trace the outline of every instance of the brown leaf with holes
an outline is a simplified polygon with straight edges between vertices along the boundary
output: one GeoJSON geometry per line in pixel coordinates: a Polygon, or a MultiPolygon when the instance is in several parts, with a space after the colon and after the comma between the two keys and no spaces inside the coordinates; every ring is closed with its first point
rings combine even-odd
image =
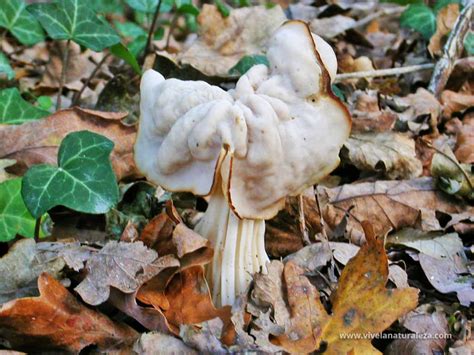
{"type": "Polygon", "coordinates": [[[136,128],[123,125],[121,121],[128,113],[99,112],[76,107],[57,112],[43,119],[30,122],[19,125],[0,125],[0,159],[15,159],[18,163],[10,171],[18,175],[23,174],[31,165],[47,163],[52,164],[57,164],[57,153],[60,143],[65,136],[73,131],[88,130],[105,136],[115,143],[114,149],[111,155],[111,160],[118,179],[139,175],[133,159],[133,146],[136,134],[136,128]]]}
{"type": "Polygon", "coordinates": [[[132,343],[139,336],[135,331],[126,325],[114,322],[104,315],[88,308],[83,305],[55,279],[44,272],[38,279],[38,285],[41,295],[38,297],[17,299],[4,304],[0,310],[0,337],[7,340],[9,344],[16,349],[28,351],[47,350],[59,350],[77,353],[89,345],[96,345],[103,351],[116,348],[123,345],[132,343]]]}
{"type": "Polygon", "coordinates": [[[363,234],[359,221],[370,220],[377,235],[383,235],[390,230],[398,230],[405,227],[419,228],[426,231],[442,230],[463,220],[467,220],[474,212],[474,208],[462,202],[452,198],[436,189],[434,182],[431,178],[426,177],[411,180],[393,181],[382,181],[348,184],[333,188],[318,187],[318,192],[322,208],[324,219],[330,228],[335,229],[348,211],[349,215],[346,228],[346,233],[356,244],[360,244],[363,234]]]}
{"type": "Polygon", "coordinates": [[[418,300],[418,289],[413,288],[395,289],[387,289],[385,286],[388,280],[388,262],[382,239],[377,239],[369,223],[363,222],[367,243],[362,246],[357,255],[348,262],[341,275],[337,290],[332,295],[332,316],[328,315],[319,299],[319,294],[315,288],[303,274],[301,269],[291,262],[286,263],[284,274],[287,289],[288,301],[292,313],[290,331],[286,334],[277,338],[278,343],[287,351],[291,353],[305,353],[317,350],[321,345],[325,343],[325,354],[376,354],[380,353],[371,345],[371,338],[363,339],[386,329],[397,319],[412,309],[416,307],[418,300]],[[362,339],[350,339],[359,335],[362,339]]]}

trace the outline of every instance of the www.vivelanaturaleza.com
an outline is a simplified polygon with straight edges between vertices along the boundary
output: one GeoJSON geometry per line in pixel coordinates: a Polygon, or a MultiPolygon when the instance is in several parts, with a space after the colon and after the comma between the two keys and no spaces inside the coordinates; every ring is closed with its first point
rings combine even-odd
{"type": "Polygon", "coordinates": [[[352,340],[383,339],[389,340],[404,339],[413,339],[417,340],[436,339],[451,339],[453,334],[445,333],[434,333],[436,334],[428,333],[341,333],[339,335],[340,339],[352,340]]]}

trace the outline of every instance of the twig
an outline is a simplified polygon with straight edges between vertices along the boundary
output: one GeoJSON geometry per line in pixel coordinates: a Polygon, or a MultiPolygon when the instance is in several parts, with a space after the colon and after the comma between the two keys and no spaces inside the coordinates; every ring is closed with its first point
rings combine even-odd
{"type": "Polygon", "coordinates": [[[56,107],[56,111],[60,109],[61,105],[61,98],[62,92],[64,85],[66,74],[68,64],[69,56],[69,49],[71,40],[69,39],[68,38],[64,51],[62,65],[61,75],[60,80],[60,84],[57,99],[56,107]]]}
{"type": "Polygon", "coordinates": [[[337,74],[334,82],[339,82],[350,79],[356,79],[373,77],[394,76],[405,74],[418,71],[427,70],[434,68],[434,63],[427,63],[423,64],[409,66],[396,68],[383,69],[377,70],[363,71],[348,73],[337,74]]]}
{"type": "Polygon", "coordinates": [[[150,27],[146,44],[145,49],[144,56],[142,57],[146,58],[147,54],[151,52],[151,45],[155,30],[156,23],[159,15],[162,2],[162,0],[159,0],[154,14],[153,17],[152,23],[150,27]]]}
{"type": "Polygon", "coordinates": [[[80,91],[75,95],[73,99],[72,106],[77,105],[79,101],[82,94],[91,81],[108,58],[111,54],[109,51],[96,66],[90,75],[84,83],[80,91]]]}
{"type": "Polygon", "coordinates": [[[463,41],[466,34],[470,27],[472,13],[474,5],[471,3],[465,7],[458,17],[444,47],[443,55],[436,64],[429,84],[428,89],[431,92],[437,97],[439,97],[446,84],[455,65],[456,58],[462,53],[463,47],[463,41]]]}
{"type": "Polygon", "coordinates": [[[368,24],[374,20],[384,16],[398,15],[402,13],[405,9],[405,7],[403,6],[396,6],[398,7],[393,7],[380,10],[365,17],[355,22],[353,26],[351,26],[351,29],[362,27],[368,24]]]}
{"type": "Polygon", "coordinates": [[[173,17],[170,25],[169,30],[167,37],[166,42],[164,49],[165,50],[167,50],[168,49],[172,33],[177,23],[178,17],[178,12],[176,12],[173,17]]]}
{"type": "Polygon", "coordinates": [[[299,227],[302,237],[304,245],[309,245],[312,243],[309,239],[308,231],[306,227],[305,217],[304,212],[304,203],[303,196],[301,193],[298,197],[299,201],[298,208],[299,206],[299,227]]]}

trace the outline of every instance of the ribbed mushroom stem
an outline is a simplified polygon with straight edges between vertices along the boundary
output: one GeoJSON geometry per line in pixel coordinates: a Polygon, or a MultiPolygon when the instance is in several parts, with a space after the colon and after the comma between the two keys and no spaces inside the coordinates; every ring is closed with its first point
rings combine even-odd
{"type": "Polygon", "coordinates": [[[214,255],[212,263],[208,266],[207,277],[211,290],[213,300],[216,306],[232,305],[236,297],[247,289],[253,274],[262,269],[266,272],[266,264],[269,260],[264,247],[265,221],[261,220],[239,219],[231,210],[221,190],[217,187],[210,197],[208,208],[195,230],[210,241],[214,249],[214,255]]]}

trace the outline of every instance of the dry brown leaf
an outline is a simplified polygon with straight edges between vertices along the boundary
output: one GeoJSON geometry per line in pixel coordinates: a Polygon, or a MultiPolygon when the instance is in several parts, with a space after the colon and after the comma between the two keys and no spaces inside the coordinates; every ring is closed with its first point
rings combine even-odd
{"type": "Polygon", "coordinates": [[[416,156],[414,140],[402,134],[393,132],[383,132],[381,133],[356,133],[351,135],[344,145],[342,156],[361,171],[367,172],[377,172],[390,179],[410,179],[420,176],[422,172],[422,165],[416,156]]]}
{"type": "Polygon", "coordinates": [[[350,99],[350,110],[353,122],[352,128],[352,132],[382,132],[391,130],[397,118],[397,115],[389,110],[381,110],[379,106],[379,99],[376,91],[372,90],[366,92],[358,90],[356,90],[350,99]]]}
{"type": "Polygon", "coordinates": [[[136,354],[153,355],[165,355],[171,352],[175,354],[194,355],[198,355],[197,351],[189,347],[185,344],[181,340],[169,335],[157,332],[151,332],[149,333],[143,333],[134,345],[133,350],[136,354]]]}
{"type": "Polygon", "coordinates": [[[88,260],[86,265],[88,273],[86,277],[75,289],[85,302],[92,305],[98,305],[104,302],[108,299],[110,292],[110,288],[114,287],[126,293],[133,293],[145,282],[149,280],[165,269],[179,266],[179,262],[174,258],[169,256],[165,256],[158,258],[158,254],[153,250],[148,248],[141,242],[129,243],[113,241],[109,241],[105,246],[88,260]]]}
{"type": "Polygon", "coordinates": [[[335,16],[322,18],[318,18],[311,21],[310,26],[312,32],[326,39],[330,39],[338,35],[343,33],[347,30],[353,28],[357,21],[350,17],[341,15],[337,15],[335,16]]]}
{"type": "Polygon", "coordinates": [[[5,169],[10,167],[16,164],[16,160],[10,159],[0,159],[0,183],[6,180],[13,178],[15,176],[6,172],[5,169]]]}
{"type": "Polygon", "coordinates": [[[437,15],[436,32],[431,38],[429,42],[428,49],[431,55],[441,55],[446,37],[451,31],[459,15],[459,4],[455,3],[451,3],[444,7],[439,11],[437,15]]]}
{"type": "Polygon", "coordinates": [[[453,113],[458,112],[463,112],[469,108],[474,106],[474,94],[470,93],[455,92],[450,90],[444,90],[441,94],[440,100],[443,105],[443,116],[448,118],[452,116],[453,113]]]}
{"type": "Polygon", "coordinates": [[[87,346],[95,344],[102,350],[113,349],[123,345],[132,343],[138,335],[135,331],[126,325],[114,322],[102,314],[86,307],[77,301],[71,293],[52,277],[43,272],[38,279],[38,285],[41,295],[38,297],[17,299],[4,304],[0,310],[0,337],[7,340],[10,345],[16,349],[30,351],[60,350],[77,353],[87,346]]]}
{"type": "Polygon", "coordinates": [[[463,124],[461,130],[458,135],[457,140],[455,152],[456,157],[461,163],[472,164],[474,163],[474,116],[470,116],[463,120],[463,124]]]}
{"type": "Polygon", "coordinates": [[[269,9],[264,6],[245,7],[232,10],[228,17],[223,17],[215,5],[204,4],[198,17],[198,22],[200,26],[199,37],[186,49],[177,56],[178,61],[183,64],[189,64],[208,76],[227,76],[230,69],[245,55],[262,54],[268,37],[287,19],[279,5],[269,9]]]}
{"type": "Polygon", "coordinates": [[[133,159],[133,146],[136,134],[136,128],[123,125],[121,121],[128,114],[95,111],[76,108],[59,111],[47,118],[18,125],[0,125],[0,159],[16,159],[17,163],[13,172],[19,175],[23,174],[27,168],[35,164],[49,163],[56,164],[59,144],[66,135],[74,131],[87,130],[101,134],[114,141],[115,145],[111,156],[111,160],[118,179],[139,175],[133,159]]]}
{"type": "Polygon", "coordinates": [[[388,327],[398,318],[416,306],[418,299],[418,290],[413,288],[395,289],[387,289],[385,285],[388,279],[388,262],[382,239],[376,239],[370,224],[363,222],[367,243],[362,246],[358,253],[345,267],[339,280],[338,288],[332,296],[332,316],[327,314],[319,299],[319,294],[306,277],[302,275],[303,271],[290,262],[285,265],[285,278],[292,317],[291,322],[293,331],[277,338],[279,343],[289,352],[294,353],[310,352],[318,349],[323,341],[327,346],[324,353],[331,354],[366,354],[379,353],[371,344],[371,339],[351,339],[350,334],[370,335],[380,333],[388,327]]]}
{"type": "MultiPolygon", "coordinates": [[[[69,42],[69,56],[65,78],[64,87],[70,90],[79,91],[83,85],[80,79],[85,79],[89,77],[96,67],[89,59],[91,57],[92,51],[88,50],[81,52],[81,47],[74,42],[69,42]]],[[[66,41],[53,41],[49,49],[49,63],[46,65],[44,74],[37,87],[40,89],[48,88],[55,89],[59,88],[60,84],[59,83],[62,71],[64,54],[63,55],[66,45],[66,41]]]]}
{"type": "Polygon", "coordinates": [[[406,227],[419,228],[424,231],[432,231],[441,230],[462,220],[466,220],[474,213],[474,208],[450,197],[437,190],[431,178],[419,178],[414,180],[396,181],[383,181],[349,184],[333,188],[318,187],[318,192],[322,207],[324,219],[330,228],[336,229],[348,210],[350,217],[347,222],[346,233],[354,242],[359,243],[363,235],[359,220],[370,220],[377,234],[383,235],[392,229],[397,230],[406,227]],[[448,222],[438,220],[437,215],[441,218],[447,218],[448,222]]]}
{"type": "Polygon", "coordinates": [[[221,339],[224,327],[222,320],[218,318],[215,318],[211,320],[203,322],[197,325],[182,325],[180,331],[180,336],[187,345],[191,346],[199,351],[199,353],[206,354],[226,354],[227,352],[220,340],[221,339]]]}

